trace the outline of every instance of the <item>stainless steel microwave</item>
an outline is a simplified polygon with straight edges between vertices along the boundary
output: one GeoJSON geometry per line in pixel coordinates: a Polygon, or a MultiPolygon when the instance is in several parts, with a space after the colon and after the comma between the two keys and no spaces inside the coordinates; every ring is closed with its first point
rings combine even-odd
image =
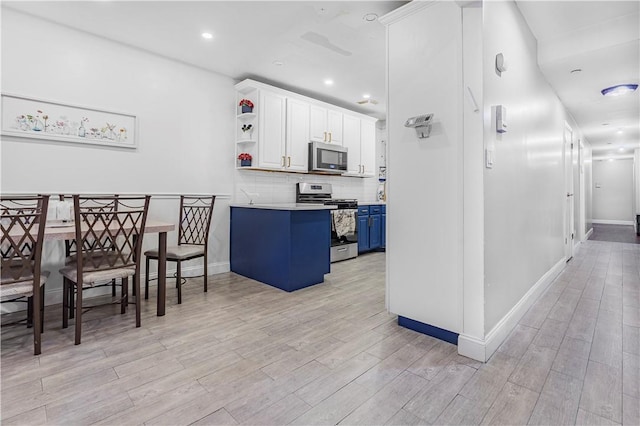
{"type": "Polygon", "coordinates": [[[309,142],[309,171],[323,172],[341,174],[347,172],[347,148],[337,145],[318,142],[309,142]]]}

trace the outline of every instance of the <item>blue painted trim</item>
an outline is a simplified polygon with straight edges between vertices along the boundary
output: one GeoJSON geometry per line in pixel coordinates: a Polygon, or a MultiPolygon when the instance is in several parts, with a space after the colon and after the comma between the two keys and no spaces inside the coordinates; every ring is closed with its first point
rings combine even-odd
{"type": "Polygon", "coordinates": [[[459,334],[443,329],[424,323],[404,317],[398,315],[398,325],[405,327],[423,334],[431,336],[450,343],[457,345],[459,334]]]}

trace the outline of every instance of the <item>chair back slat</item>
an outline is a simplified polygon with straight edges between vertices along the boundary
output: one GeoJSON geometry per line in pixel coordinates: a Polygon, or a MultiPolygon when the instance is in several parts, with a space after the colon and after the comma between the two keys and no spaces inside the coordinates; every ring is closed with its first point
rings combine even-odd
{"type": "MultiPolygon", "coordinates": [[[[111,199],[91,198],[84,198],[81,202],[88,210],[92,210],[98,212],[109,212],[117,210],[118,204],[111,199]]],[[[77,244],[75,239],[70,240],[65,240],[65,256],[68,257],[75,255],[77,252],[77,244]]],[[[84,250],[91,250],[95,242],[91,240],[85,240],[84,245],[84,250]]],[[[59,197],[59,201],[64,201],[69,198],[74,198],[71,196],[61,195],[59,197]]],[[[104,241],[102,245],[107,245],[110,241],[104,241]]],[[[114,197],[118,197],[117,193],[114,197]]]]}
{"type": "Polygon", "coordinates": [[[89,197],[74,195],[74,209],[76,232],[76,241],[80,242],[79,246],[83,248],[77,256],[78,277],[85,270],[105,270],[124,267],[139,267],[140,256],[150,196],[111,196],[89,197]]]}
{"type": "Polygon", "coordinates": [[[198,197],[194,196],[181,196],[180,209],[180,223],[178,239],[178,245],[199,245],[208,246],[208,238],[214,204],[215,200],[215,196],[198,197]]]}
{"type": "Polygon", "coordinates": [[[22,281],[31,280],[40,275],[41,257],[49,195],[27,197],[0,197],[0,209],[1,217],[0,221],[1,235],[0,247],[1,261],[0,267],[2,276],[0,284],[9,284],[22,281]]]}

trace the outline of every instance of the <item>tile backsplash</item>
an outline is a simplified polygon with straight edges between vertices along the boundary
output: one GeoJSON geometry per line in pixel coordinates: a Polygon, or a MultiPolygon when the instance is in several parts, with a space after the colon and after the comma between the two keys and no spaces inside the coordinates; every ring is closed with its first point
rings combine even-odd
{"type": "Polygon", "coordinates": [[[376,201],[376,195],[379,182],[377,178],[363,178],[322,175],[311,175],[303,174],[237,170],[236,175],[235,188],[233,202],[241,203],[248,202],[250,196],[254,203],[295,203],[296,182],[331,183],[333,191],[333,198],[351,198],[356,199],[360,202],[371,202],[376,201]],[[245,194],[242,190],[246,191],[249,195],[245,194]]]}

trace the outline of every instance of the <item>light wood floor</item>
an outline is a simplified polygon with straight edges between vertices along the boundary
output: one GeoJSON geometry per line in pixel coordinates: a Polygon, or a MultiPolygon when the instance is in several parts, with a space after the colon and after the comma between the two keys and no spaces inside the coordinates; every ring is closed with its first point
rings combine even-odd
{"type": "Polygon", "coordinates": [[[145,303],[141,329],[135,329],[133,311],[123,316],[105,310],[92,312],[93,320],[86,322],[81,346],[73,346],[73,328],[60,330],[60,307],[48,307],[42,356],[33,356],[30,334],[23,326],[2,328],[2,424],[168,424],[230,425],[237,424],[497,424],[640,424],[639,377],[640,304],[639,245],[589,241],[528,313],[488,363],[481,364],[457,355],[456,346],[396,326],[396,318],[384,310],[384,253],[374,253],[334,265],[324,284],[288,294],[231,273],[212,276],[209,293],[204,294],[196,283],[186,288],[182,306],[175,305],[175,291],[171,291],[166,317],[156,318],[154,298],[145,303]]]}

